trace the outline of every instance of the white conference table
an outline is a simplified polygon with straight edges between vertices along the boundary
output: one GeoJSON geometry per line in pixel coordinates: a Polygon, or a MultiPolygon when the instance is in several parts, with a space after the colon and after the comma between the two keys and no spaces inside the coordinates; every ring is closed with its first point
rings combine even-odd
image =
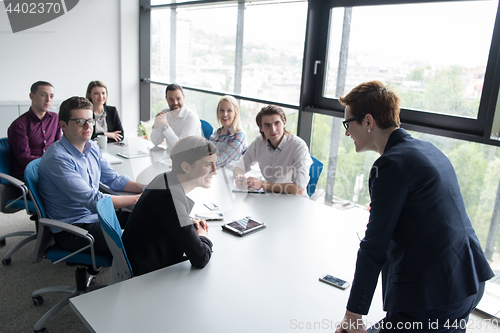
{"type": "MultiPolygon", "coordinates": [[[[70,305],[91,332],[285,332],[301,330],[335,330],[335,324],[343,318],[350,288],[342,290],[318,281],[320,275],[327,273],[352,282],[359,243],[358,234],[363,236],[369,213],[357,208],[341,211],[301,197],[289,195],[232,193],[230,189],[233,183],[231,173],[218,171],[211,189],[195,189],[189,195],[196,203],[192,213],[209,211],[202,203],[213,202],[219,206],[224,215],[224,222],[209,222],[209,237],[214,244],[212,258],[204,269],[193,268],[188,261],[118,283],[71,299],[70,305]],[[249,215],[266,224],[268,228],[242,238],[236,237],[221,230],[221,224],[249,215]]],[[[369,313],[365,318],[368,324],[374,324],[385,316],[382,307],[380,282],[369,313]]],[[[135,164],[139,159],[130,159],[130,163],[135,164]]]]}
{"type": "Polygon", "coordinates": [[[170,171],[171,163],[166,151],[167,150],[159,150],[155,151],[150,149],[154,146],[149,140],[147,140],[137,137],[127,137],[123,142],[125,146],[120,146],[113,143],[108,143],[106,148],[103,152],[113,155],[114,159],[122,162],[118,164],[112,164],[113,168],[120,174],[128,175],[132,179],[142,184],[146,185],[155,177],[153,176],[166,171],[170,171]],[[131,158],[127,159],[116,155],[118,153],[127,154],[139,152],[146,152],[149,156],[131,158]]]}

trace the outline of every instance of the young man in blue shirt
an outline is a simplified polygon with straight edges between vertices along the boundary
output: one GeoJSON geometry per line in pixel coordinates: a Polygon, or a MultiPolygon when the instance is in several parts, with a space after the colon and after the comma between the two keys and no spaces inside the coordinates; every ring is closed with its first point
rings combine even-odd
{"type": "MultiPolygon", "coordinates": [[[[39,190],[44,202],[45,209],[49,218],[78,226],[89,231],[94,238],[94,245],[95,253],[107,256],[111,256],[101,230],[96,211],[97,201],[106,195],[99,191],[99,182],[103,183],[115,191],[121,191],[142,193],[142,187],[125,175],[119,176],[102,155],[101,151],[95,142],[91,141],[94,120],[91,102],[81,97],[71,97],[60,105],[59,124],[64,134],[62,138],[51,146],[42,157],[39,166],[39,190]]],[[[88,244],[86,240],[68,232],[55,229],[53,231],[55,241],[61,248],[71,251],[76,250],[88,244]]],[[[141,194],[125,196],[111,196],[115,209],[135,205],[141,194]]],[[[124,227],[128,218],[128,213],[119,214],[120,223],[124,227]]]]}

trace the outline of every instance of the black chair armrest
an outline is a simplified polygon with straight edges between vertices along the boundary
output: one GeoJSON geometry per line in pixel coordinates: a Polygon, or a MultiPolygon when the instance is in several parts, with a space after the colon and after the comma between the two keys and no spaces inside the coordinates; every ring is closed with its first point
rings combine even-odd
{"type": "Polygon", "coordinates": [[[109,186],[106,185],[101,182],[99,184],[99,189],[101,192],[113,195],[118,195],[118,193],[110,189],[109,186]]]}
{"type": "Polygon", "coordinates": [[[63,222],[55,220],[44,218],[43,218],[39,220],[39,223],[44,226],[62,229],[62,230],[70,232],[78,236],[83,237],[87,237],[87,235],[90,235],[88,231],[82,228],[63,222]]]}
{"type": "Polygon", "coordinates": [[[25,187],[25,183],[18,179],[14,177],[7,174],[1,173],[0,174],[0,179],[2,179],[6,181],[19,188],[21,188],[25,187]]]}
{"type": "MultiPolygon", "coordinates": [[[[21,190],[22,194],[23,195],[13,201],[16,202],[22,198],[24,202],[24,206],[27,213],[27,214],[31,214],[28,205],[28,195],[29,191],[25,183],[18,179],[10,175],[4,173],[0,173],[0,179],[7,181],[9,184],[14,186],[21,190]]],[[[6,206],[7,207],[12,204],[12,203],[6,206]]]]}

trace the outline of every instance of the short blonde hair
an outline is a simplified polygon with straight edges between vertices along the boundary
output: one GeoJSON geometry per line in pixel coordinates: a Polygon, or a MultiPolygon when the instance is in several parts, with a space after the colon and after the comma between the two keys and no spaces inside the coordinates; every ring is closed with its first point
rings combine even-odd
{"type": "Polygon", "coordinates": [[[240,111],[239,106],[237,101],[234,97],[229,95],[224,95],[219,101],[216,111],[218,123],[222,126],[222,124],[218,115],[219,108],[221,103],[224,101],[226,101],[232,104],[234,113],[235,113],[233,122],[230,127],[230,131],[232,135],[233,134],[239,132],[243,132],[243,129],[241,124],[240,115],[240,111]]]}

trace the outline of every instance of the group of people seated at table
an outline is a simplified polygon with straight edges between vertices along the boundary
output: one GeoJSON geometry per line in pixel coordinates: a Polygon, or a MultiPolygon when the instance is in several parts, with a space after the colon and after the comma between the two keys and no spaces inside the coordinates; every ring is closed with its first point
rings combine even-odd
{"type": "MultiPolygon", "coordinates": [[[[133,231],[134,237],[129,237],[131,229],[154,230],[140,225],[147,218],[154,224],[161,220],[176,221],[173,225],[184,226],[191,224],[196,228],[190,233],[200,235],[207,232],[207,224],[203,221],[183,220],[192,208],[185,197],[182,201],[182,209],[175,205],[167,205],[162,208],[178,208],[170,211],[179,218],[179,222],[164,212],[153,218],[160,211],[145,213],[153,200],[139,200],[139,198],[154,198],[157,193],[158,178],[145,188],[145,184],[138,184],[125,175],[118,175],[103,156],[101,150],[93,140],[98,135],[107,135],[109,142],[123,139],[123,129],[116,108],[107,105],[108,89],[101,81],[93,81],[88,85],[86,97],[71,97],[60,104],[59,114],[49,111],[54,97],[54,87],[48,82],[39,81],[32,85],[30,96],[32,103],[30,110],[13,122],[9,128],[8,135],[12,153],[13,173],[21,178],[27,164],[37,158],[41,158],[39,166],[39,188],[48,217],[86,229],[94,236],[96,254],[111,256],[101,230],[95,208],[98,200],[106,196],[98,189],[101,182],[114,191],[137,193],[133,195],[111,195],[120,222],[125,231],[124,240],[128,248],[138,243],[138,230],[133,231]],[[121,208],[135,206],[132,216],[121,208]],[[126,229],[127,221],[133,226],[126,229]],[[140,227],[133,227],[137,221],[140,227]]],[[[185,96],[182,87],[174,83],[166,87],[165,95],[169,108],[156,115],[151,136],[153,143],[158,144],[166,140],[173,166],[172,175],[164,179],[165,190],[177,187],[169,187],[167,179],[181,185],[183,190],[174,192],[186,194],[196,186],[210,187],[211,172],[218,168],[234,169],[237,185],[243,188],[264,189],[269,192],[303,194],[309,180],[308,172],[311,162],[307,146],[302,139],[286,131],[286,116],[282,109],[276,106],[266,106],[258,113],[256,120],[261,135],[247,148],[246,135],[241,125],[239,105],[233,96],[223,96],[215,109],[220,126],[207,141],[201,135],[201,125],[198,115],[184,105],[185,96]],[[209,148],[211,160],[214,156],[213,170],[206,165],[208,176],[192,173],[182,166],[187,165],[189,170],[206,156],[181,153],[199,146],[209,148]],[[245,178],[245,174],[257,161],[264,176],[262,180],[253,177],[245,178]]],[[[62,248],[73,251],[82,247],[87,241],[69,232],[53,229],[55,242],[62,248]]],[[[166,255],[166,250],[157,250],[164,254],[162,260],[153,269],[164,267],[183,258],[175,255],[166,255]]],[[[138,262],[132,249],[129,254],[133,263],[138,262]]],[[[152,270],[136,268],[136,275],[152,270]]],[[[206,246],[212,247],[207,237],[206,246]]],[[[204,259],[211,257],[204,252],[204,259]]]]}
{"type": "MultiPolygon", "coordinates": [[[[24,181],[24,170],[28,163],[35,159],[40,158],[50,146],[61,138],[61,129],[57,113],[49,111],[52,105],[55,94],[53,85],[45,81],[38,81],[32,84],[29,95],[31,102],[30,109],[12,122],[8,129],[8,139],[11,151],[11,175],[24,181]]],[[[92,140],[99,135],[106,135],[109,141],[118,141],[123,138],[124,132],[117,109],[106,104],[108,96],[107,87],[100,81],[91,81],[87,87],[86,98],[91,102],[92,108],[92,140]]]]}
{"type": "MultiPolygon", "coordinates": [[[[48,217],[84,228],[93,235],[96,254],[111,256],[100,228],[95,208],[98,200],[106,195],[99,191],[100,181],[115,191],[132,192],[128,195],[111,195],[115,209],[134,206],[131,213],[119,210],[117,214],[124,231],[122,239],[135,276],[141,275],[188,259],[194,267],[203,268],[211,259],[212,243],[208,237],[208,226],[205,221],[189,217],[194,204],[187,194],[198,187],[209,188],[218,168],[225,167],[232,168],[236,186],[243,188],[262,189],[268,192],[304,195],[309,181],[309,169],[312,162],[306,142],[286,130],[286,116],[281,108],[271,105],[263,107],[255,118],[261,135],[247,147],[246,136],[241,126],[238,103],[232,96],[224,96],[217,105],[217,114],[220,128],[207,140],[201,136],[201,127],[198,115],[183,105],[185,97],[181,87],[175,84],[167,86],[166,97],[169,107],[155,117],[151,138],[156,145],[166,140],[172,162],[172,171],[158,175],[146,187],[114,171],[92,139],[96,132],[104,134],[111,140],[122,140],[123,131],[115,108],[106,106],[107,89],[100,81],[92,81],[87,90],[87,98],[71,97],[60,105],[59,115],[49,111],[54,95],[53,86],[46,82],[36,82],[31,90],[32,107],[10,126],[9,135],[13,159],[13,175],[22,176],[22,170],[29,161],[41,157],[39,168],[39,188],[48,217]],[[263,179],[244,176],[258,162],[263,179]]],[[[360,244],[355,274],[345,316],[336,332],[364,332],[365,328],[359,319],[368,312],[380,271],[382,275],[384,308],[387,312],[386,323],[439,322],[438,332],[454,331],[443,326],[447,319],[467,320],[470,313],[477,305],[484,291],[484,283],[493,276],[467,214],[453,167],[445,155],[430,143],[412,138],[399,124],[400,101],[396,94],[376,80],[360,84],[339,100],[345,107],[345,135],[351,137],[357,152],[374,151],[380,154],[370,173],[369,186],[371,201],[370,215],[365,236],[360,244]]],[[[74,251],[86,245],[71,233],[52,229],[56,243],[63,248],[74,251]]]]}

